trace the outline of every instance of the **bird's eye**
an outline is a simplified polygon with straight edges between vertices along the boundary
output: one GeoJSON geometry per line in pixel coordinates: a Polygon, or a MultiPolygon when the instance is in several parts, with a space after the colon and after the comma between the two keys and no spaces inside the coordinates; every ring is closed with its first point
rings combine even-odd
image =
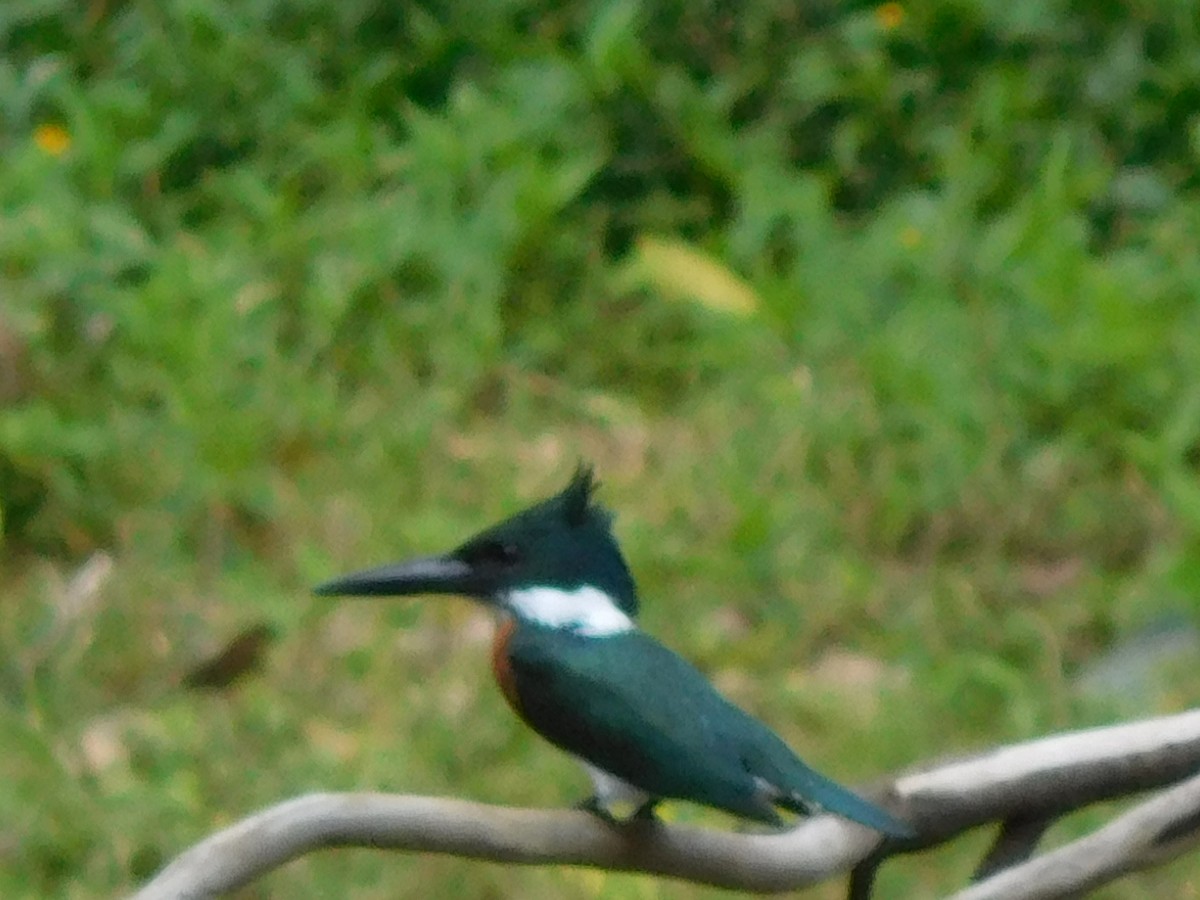
{"type": "Polygon", "coordinates": [[[519,561],[520,554],[516,545],[510,542],[498,541],[488,541],[479,545],[476,551],[476,557],[480,561],[497,565],[508,566],[512,565],[519,561]]]}

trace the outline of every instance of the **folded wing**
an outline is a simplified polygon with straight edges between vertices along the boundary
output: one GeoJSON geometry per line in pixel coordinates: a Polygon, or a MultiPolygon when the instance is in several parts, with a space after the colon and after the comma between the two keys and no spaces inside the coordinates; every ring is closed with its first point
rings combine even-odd
{"type": "Polygon", "coordinates": [[[773,731],[723,698],[697,669],[649,636],[637,630],[599,638],[537,628],[521,628],[507,646],[520,712],[530,726],[559,747],[657,797],[690,800],[771,824],[781,823],[775,805],[802,814],[826,809],[889,835],[904,836],[913,833],[906,824],[805,765],[773,731]]]}
{"type": "Polygon", "coordinates": [[[556,745],[656,797],[683,799],[724,809],[741,816],[775,824],[781,820],[744,765],[729,731],[731,707],[694,667],[643,633],[634,631],[603,638],[585,637],[567,632],[522,627],[508,643],[509,662],[521,715],[534,729],[556,745]]]}

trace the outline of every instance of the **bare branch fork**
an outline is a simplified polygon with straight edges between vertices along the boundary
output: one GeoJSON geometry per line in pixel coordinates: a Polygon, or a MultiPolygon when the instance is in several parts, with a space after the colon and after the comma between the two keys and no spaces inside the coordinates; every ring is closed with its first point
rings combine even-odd
{"type": "Polygon", "coordinates": [[[745,891],[765,893],[799,889],[853,870],[851,897],[868,897],[878,865],[893,854],[917,852],[941,844],[969,829],[993,822],[1005,823],[971,886],[955,896],[959,900],[1065,897],[1180,855],[1200,845],[1200,710],[1177,715],[1054,736],[930,766],[896,778],[886,789],[867,792],[914,824],[919,837],[906,842],[882,842],[876,833],[833,816],[817,816],[784,833],[747,834],[641,821],[613,827],[584,812],[511,809],[452,799],[376,794],[312,794],[277,804],[218,832],[181,854],[138,892],[137,900],[215,897],[245,885],[294,858],[319,849],[352,846],[439,853],[506,863],[574,865],[652,874],[745,891]],[[1046,828],[1060,816],[1090,804],[1170,785],[1174,786],[1127,811],[1095,833],[1029,860],[1046,828]]]}

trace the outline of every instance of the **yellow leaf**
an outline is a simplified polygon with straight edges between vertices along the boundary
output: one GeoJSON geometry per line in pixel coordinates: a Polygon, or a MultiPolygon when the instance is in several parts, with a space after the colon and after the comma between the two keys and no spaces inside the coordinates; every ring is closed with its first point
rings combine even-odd
{"type": "Polygon", "coordinates": [[[875,8],[875,17],[880,26],[885,30],[892,30],[897,28],[904,22],[905,12],[903,5],[897,2],[885,2],[875,8]]]}
{"type": "Polygon", "coordinates": [[[70,134],[63,126],[56,124],[43,124],[36,127],[33,135],[35,144],[46,154],[59,157],[69,149],[71,142],[70,134]]]}
{"type": "Polygon", "coordinates": [[[665,238],[643,236],[637,241],[635,263],[636,280],[654,288],[664,295],[678,299],[686,299],[720,312],[741,316],[753,315],[760,307],[759,299],[751,287],[722,264],[684,242],[665,238]]]}

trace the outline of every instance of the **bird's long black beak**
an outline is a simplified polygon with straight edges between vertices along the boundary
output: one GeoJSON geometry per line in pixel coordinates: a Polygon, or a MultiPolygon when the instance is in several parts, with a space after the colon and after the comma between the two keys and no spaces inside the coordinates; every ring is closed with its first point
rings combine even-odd
{"type": "Polygon", "coordinates": [[[328,581],[316,587],[313,592],[318,595],[337,596],[392,596],[422,594],[475,594],[475,579],[470,565],[451,556],[430,556],[365,570],[328,581]]]}

